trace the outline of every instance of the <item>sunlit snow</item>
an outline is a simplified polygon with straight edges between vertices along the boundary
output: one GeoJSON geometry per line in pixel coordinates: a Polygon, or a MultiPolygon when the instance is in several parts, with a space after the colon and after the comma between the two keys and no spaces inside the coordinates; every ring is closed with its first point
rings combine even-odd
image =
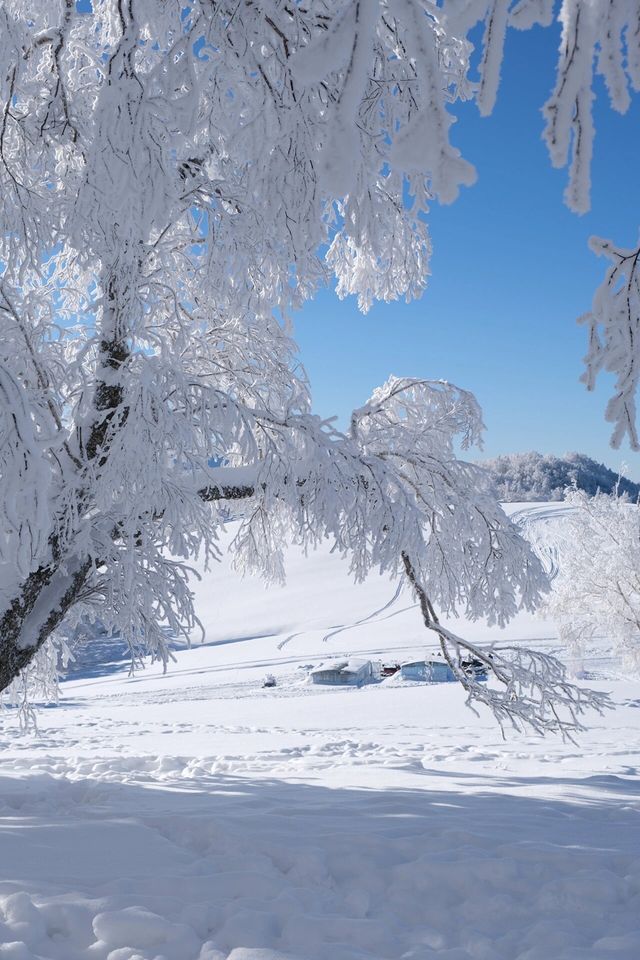
{"type": "MultiPolygon", "coordinates": [[[[573,665],[592,687],[613,693],[616,712],[588,717],[589,729],[574,743],[501,732],[490,715],[476,716],[464,706],[464,692],[455,684],[427,685],[393,678],[357,689],[310,685],[307,672],[322,661],[344,656],[396,662],[424,654],[426,638],[411,593],[376,577],[354,587],[341,560],[323,550],[306,559],[290,550],[287,587],[266,591],[258,581],[240,580],[225,562],[195,585],[206,642],[178,652],[166,676],[157,664],[128,676],[126,661],[103,664],[64,683],[61,706],[39,712],[40,736],[20,737],[12,714],[2,716],[0,790],[0,956],[20,960],[402,960],[636,960],[640,954],[640,810],[638,764],[640,741],[640,685],[600,648],[573,665]],[[267,673],[276,678],[275,688],[262,687],[267,673]]],[[[456,623],[456,630],[476,640],[525,639],[557,652],[553,626],[521,615],[500,635],[479,624],[456,623]]],[[[552,529],[554,507],[511,507],[552,529]]]]}

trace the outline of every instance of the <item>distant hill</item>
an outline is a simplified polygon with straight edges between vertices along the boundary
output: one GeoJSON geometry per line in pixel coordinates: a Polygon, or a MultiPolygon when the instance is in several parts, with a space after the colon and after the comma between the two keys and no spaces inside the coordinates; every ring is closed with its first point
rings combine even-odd
{"type": "MultiPolygon", "coordinates": [[[[575,483],[589,495],[593,495],[599,490],[606,493],[613,492],[619,479],[618,474],[607,467],[583,454],[569,453],[562,457],[531,452],[527,453],[507,455],[479,462],[491,474],[499,499],[505,502],[562,500],[565,488],[575,483]]],[[[625,492],[634,500],[640,496],[640,485],[622,477],[619,484],[619,492],[625,492]]]]}

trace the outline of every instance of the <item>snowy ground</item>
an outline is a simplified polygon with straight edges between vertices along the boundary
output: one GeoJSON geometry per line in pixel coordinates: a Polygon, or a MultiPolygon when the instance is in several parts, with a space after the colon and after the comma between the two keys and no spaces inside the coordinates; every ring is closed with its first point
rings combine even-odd
{"type": "MultiPolygon", "coordinates": [[[[505,743],[490,716],[473,716],[455,685],[430,686],[392,681],[356,690],[311,687],[306,680],[307,668],[335,655],[367,653],[392,661],[424,653],[425,638],[411,595],[380,579],[354,588],[340,560],[322,552],[306,560],[291,553],[288,586],[280,591],[241,581],[223,564],[196,587],[207,643],[180,653],[166,676],[154,665],[129,678],[123,662],[100,665],[64,683],[62,706],[41,711],[39,738],[18,736],[13,716],[0,717],[0,957],[15,960],[315,960],[638,960],[640,956],[640,682],[621,679],[618,665],[595,650],[582,665],[592,686],[612,693],[618,709],[604,717],[594,716],[578,744],[511,734],[505,743]],[[275,689],[261,688],[267,671],[278,678],[275,689]]],[[[503,635],[555,649],[554,627],[522,616],[503,635]]],[[[496,639],[485,626],[456,623],[456,629],[477,640],[496,639]]],[[[531,505],[527,522],[553,525],[553,510],[531,505]]]]}

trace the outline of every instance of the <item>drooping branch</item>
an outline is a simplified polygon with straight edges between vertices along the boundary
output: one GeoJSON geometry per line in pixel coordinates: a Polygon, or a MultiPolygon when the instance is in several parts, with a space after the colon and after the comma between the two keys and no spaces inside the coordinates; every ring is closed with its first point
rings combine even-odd
{"type": "Polygon", "coordinates": [[[441,625],[424,587],[419,581],[410,557],[404,552],[402,558],[407,577],[419,602],[425,627],[437,635],[443,657],[456,678],[467,692],[467,704],[473,708],[477,703],[487,706],[499,722],[503,731],[506,724],[517,730],[533,729],[536,733],[555,732],[568,739],[584,728],[580,718],[589,710],[600,712],[612,706],[607,694],[580,687],[569,681],[565,665],[551,655],[523,647],[505,645],[483,648],[456,635],[441,625]],[[470,665],[481,666],[488,676],[488,682],[480,681],[470,665]]]}

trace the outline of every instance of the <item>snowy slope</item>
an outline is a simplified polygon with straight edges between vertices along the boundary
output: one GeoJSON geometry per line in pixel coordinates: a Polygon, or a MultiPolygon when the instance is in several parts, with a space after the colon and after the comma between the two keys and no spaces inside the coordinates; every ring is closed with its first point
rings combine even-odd
{"type": "MultiPolygon", "coordinates": [[[[205,642],[178,653],[166,676],[155,664],[129,678],[125,664],[105,666],[103,674],[66,681],[60,707],[41,711],[39,737],[19,738],[11,715],[0,719],[0,956],[22,960],[352,960],[637,960],[640,955],[640,682],[621,678],[620,666],[598,649],[581,666],[597,688],[611,691],[619,707],[604,717],[595,716],[577,744],[512,734],[504,741],[490,716],[470,713],[456,685],[428,686],[393,680],[360,689],[321,688],[307,683],[307,668],[335,655],[374,655],[390,661],[421,654],[427,640],[410,593],[379,577],[354,588],[340,559],[323,551],[306,559],[291,551],[287,587],[266,591],[258,582],[240,581],[225,562],[195,585],[205,642]],[[274,689],[261,687],[267,671],[278,678],[274,689]]],[[[503,635],[557,649],[553,626],[520,615],[503,635]]],[[[511,505],[525,523],[553,525],[554,510],[537,504],[532,509],[511,505]]],[[[479,641],[496,638],[484,625],[456,622],[455,629],[479,641]]]]}

